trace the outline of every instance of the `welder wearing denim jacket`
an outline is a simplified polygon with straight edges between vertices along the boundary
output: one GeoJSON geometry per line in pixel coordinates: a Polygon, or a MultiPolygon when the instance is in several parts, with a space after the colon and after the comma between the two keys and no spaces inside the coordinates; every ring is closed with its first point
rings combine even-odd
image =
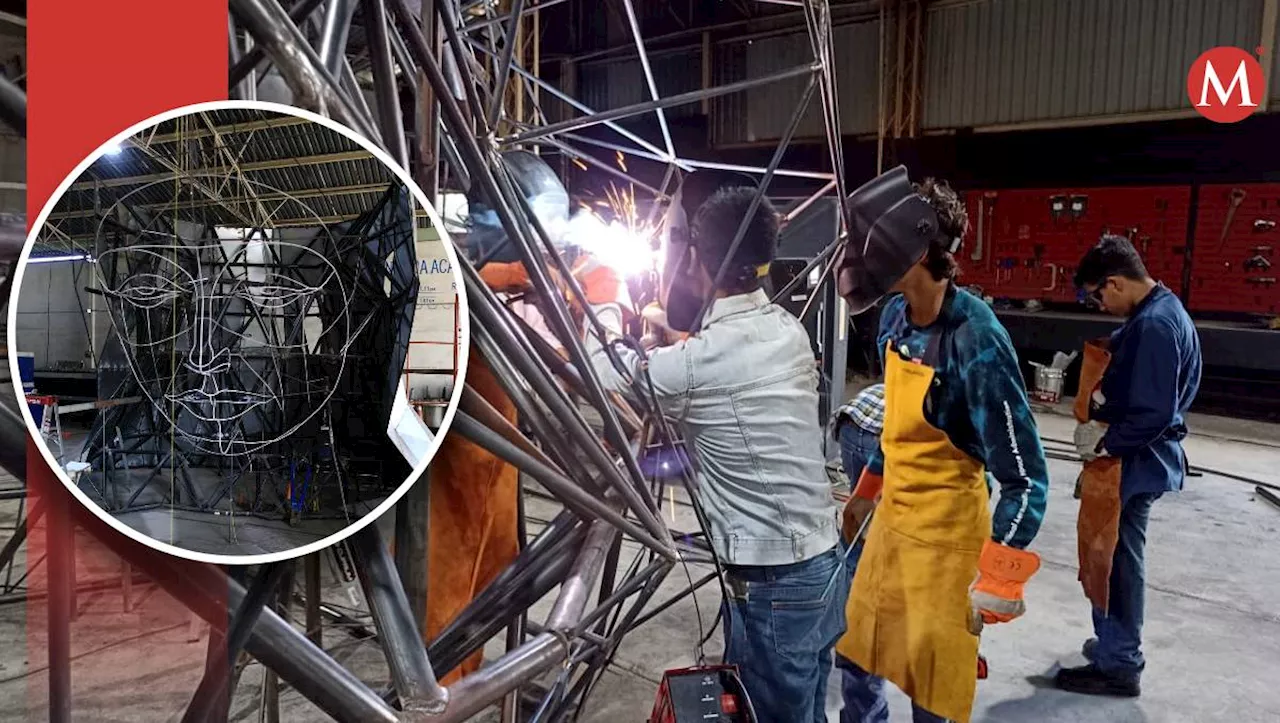
{"type": "MultiPolygon", "coordinates": [[[[844,630],[843,610],[849,587],[838,544],[838,510],[826,475],[818,401],[818,372],[808,334],[797,318],[771,301],[758,285],[776,249],[777,215],[765,200],[750,223],[715,299],[696,332],[668,346],[652,349],[645,358],[631,349],[617,348],[625,375],[616,368],[594,333],[586,335],[586,347],[606,389],[635,399],[629,380],[647,376],[662,412],[679,426],[697,464],[696,497],[706,512],[708,538],[723,565],[728,596],[724,603],[725,662],[738,666],[760,723],[816,723],[826,720],[826,683],[832,667],[831,649],[844,630]]],[[[690,295],[701,304],[757,191],[749,186],[731,184],[705,190],[699,202],[689,194],[704,175],[686,176],[673,207],[687,204],[700,279],[690,295]]],[[[626,288],[600,269],[583,273],[588,301],[601,324],[620,337],[626,288]]],[[[682,311],[667,303],[666,311],[682,311]]]]}
{"type": "Polygon", "coordinates": [[[1182,489],[1187,461],[1180,442],[1187,434],[1185,418],[1199,387],[1202,363],[1197,331],[1177,296],[1150,277],[1138,253],[1126,237],[1106,236],[1080,260],[1075,284],[1088,293],[1091,303],[1128,320],[1107,340],[1086,345],[1081,381],[1077,410],[1076,446],[1084,462],[1080,477],[1081,503],[1077,526],[1082,586],[1093,605],[1094,638],[1083,645],[1089,665],[1061,670],[1055,678],[1058,687],[1077,693],[1133,697],[1140,694],[1140,676],[1145,667],[1141,638],[1145,604],[1145,539],[1151,507],[1164,493],[1182,489]]]}

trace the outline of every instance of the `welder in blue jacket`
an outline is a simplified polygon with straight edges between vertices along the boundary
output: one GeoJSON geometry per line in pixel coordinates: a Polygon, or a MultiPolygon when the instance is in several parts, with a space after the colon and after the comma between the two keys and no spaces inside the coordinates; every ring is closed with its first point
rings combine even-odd
{"type": "Polygon", "coordinates": [[[1094,636],[1083,648],[1090,665],[1059,671],[1056,680],[1059,688],[1084,694],[1131,696],[1140,695],[1139,679],[1145,663],[1141,648],[1145,578],[1144,551],[1148,517],[1153,502],[1165,493],[1182,489],[1187,463],[1180,441],[1188,434],[1184,418],[1198,391],[1201,373],[1201,351],[1196,329],[1176,294],[1150,277],[1137,251],[1125,237],[1106,236],[1082,258],[1074,281],[1089,294],[1090,301],[1111,313],[1128,319],[1103,345],[1086,345],[1079,397],[1088,397],[1088,403],[1078,402],[1075,443],[1085,463],[1081,478],[1080,544],[1081,580],[1093,605],[1094,636]]]}

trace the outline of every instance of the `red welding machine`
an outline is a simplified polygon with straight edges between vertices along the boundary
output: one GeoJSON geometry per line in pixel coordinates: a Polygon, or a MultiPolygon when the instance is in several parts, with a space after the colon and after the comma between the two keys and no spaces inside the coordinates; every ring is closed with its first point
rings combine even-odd
{"type": "Polygon", "coordinates": [[[718,665],[669,670],[665,672],[652,713],[647,723],[755,723],[736,665],[718,665]]]}

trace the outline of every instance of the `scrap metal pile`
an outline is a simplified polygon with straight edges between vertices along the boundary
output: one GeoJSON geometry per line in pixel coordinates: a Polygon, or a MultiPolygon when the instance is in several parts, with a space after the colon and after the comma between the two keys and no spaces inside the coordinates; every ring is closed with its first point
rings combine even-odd
{"type": "MultiPolygon", "coordinates": [[[[586,161],[578,131],[599,124],[618,132],[611,149],[666,164],[665,180],[648,191],[658,203],[670,198],[682,173],[708,167],[756,174],[763,197],[775,175],[820,176],[821,189],[784,211],[789,219],[823,197],[845,198],[829,6],[817,0],[801,1],[813,58],[784,72],[668,97],[659,97],[632,0],[621,0],[651,99],[612,110],[589,108],[516,62],[513,38],[521,16],[556,3],[513,0],[502,15],[485,2],[446,0],[300,0],[287,9],[277,0],[230,0],[231,96],[257,99],[259,82],[278,73],[288,86],[292,104],[330,116],[367,136],[408,168],[431,197],[441,188],[479,191],[488,199],[510,246],[528,271],[531,293],[567,363],[480,279],[484,259],[461,259],[473,352],[482,355],[519,411],[522,432],[467,387],[449,434],[463,436],[522,470],[564,505],[561,513],[524,546],[517,559],[425,648],[411,600],[424,594],[413,581],[407,588],[374,524],[354,535],[349,544],[394,686],[384,693],[359,679],[274,609],[275,591],[291,573],[284,563],[263,566],[246,588],[217,568],[175,560],[130,543],[90,518],[81,524],[212,623],[231,657],[215,657],[183,720],[198,720],[225,706],[226,690],[235,688],[224,664],[242,648],[330,716],[343,721],[460,721],[502,702],[504,720],[517,720],[516,692],[550,676],[533,720],[570,720],[599,680],[625,635],[667,605],[650,603],[668,572],[683,562],[714,562],[712,550],[695,535],[673,535],[659,515],[664,483],[644,461],[648,452],[678,444],[678,436],[650,403],[632,407],[605,392],[588,356],[567,298],[586,309],[585,297],[553,240],[517,188],[501,152],[541,145],[586,161]],[[683,158],[674,146],[664,110],[795,78],[808,83],[767,168],[746,168],[683,158]],[[809,105],[821,106],[832,172],[789,171],[779,166],[809,105]],[[536,87],[581,112],[577,117],[547,124],[540,108],[525,118],[509,118],[509,85],[518,76],[521,93],[536,87]],[[504,629],[509,629],[507,654],[446,689],[432,671],[449,671],[504,629]],[[656,114],[662,143],[651,143],[616,122],[643,114],[656,114]],[[629,570],[610,551],[621,535],[638,542],[646,552],[629,570]],[[541,623],[528,619],[529,607],[559,587],[553,608],[541,623]],[[358,84],[353,62],[372,77],[372,109],[358,84]],[[356,27],[366,46],[355,54],[347,47],[356,27]],[[221,598],[234,610],[230,622],[213,602],[221,598]],[[405,113],[406,93],[423,109],[405,113]]],[[[834,239],[777,297],[786,295],[821,264],[823,281],[830,279],[842,239],[834,239]]],[[[21,418],[4,406],[4,450],[22,449],[25,442],[21,418]]],[[[316,585],[307,584],[308,619],[323,612],[316,585]]],[[[4,466],[24,478],[26,469],[7,453],[4,466]]],[[[685,466],[677,482],[693,489],[693,473],[685,466]]],[[[588,331],[604,335],[597,321],[587,314],[588,331]]],[[[397,555],[412,542],[397,539],[397,555]]]]}

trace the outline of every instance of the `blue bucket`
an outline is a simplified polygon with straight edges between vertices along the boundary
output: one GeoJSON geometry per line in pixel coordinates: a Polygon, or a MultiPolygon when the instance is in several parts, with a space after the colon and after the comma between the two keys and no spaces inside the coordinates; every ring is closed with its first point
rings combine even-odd
{"type": "Polygon", "coordinates": [[[42,423],[44,406],[41,404],[33,402],[28,402],[28,406],[30,410],[37,428],[40,428],[42,423]]]}

